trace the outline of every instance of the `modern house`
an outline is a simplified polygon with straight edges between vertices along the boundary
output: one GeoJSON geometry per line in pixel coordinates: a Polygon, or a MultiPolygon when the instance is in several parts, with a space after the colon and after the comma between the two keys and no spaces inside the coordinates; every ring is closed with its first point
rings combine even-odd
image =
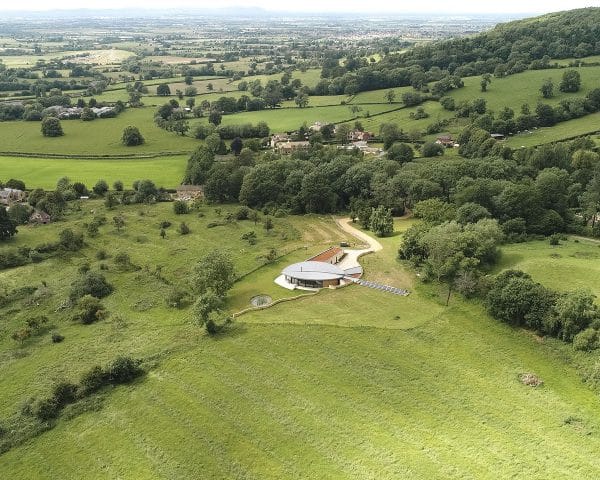
{"type": "Polygon", "coordinates": [[[322,288],[339,286],[341,281],[346,275],[345,271],[333,264],[320,261],[306,261],[290,265],[283,270],[282,274],[286,282],[297,287],[312,288],[322,288]]]}
{"type": "Polygon", "coordinates": [[[323,262],[331,264],[337,264],[341,260],[344,255],[343,249],[339,247],[334,246],[308,259],[307,261],[323,262]]]}

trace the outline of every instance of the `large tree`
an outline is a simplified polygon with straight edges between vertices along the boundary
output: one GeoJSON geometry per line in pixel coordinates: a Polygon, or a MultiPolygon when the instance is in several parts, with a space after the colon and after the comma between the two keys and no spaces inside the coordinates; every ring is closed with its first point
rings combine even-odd
{"type": "Polygon", "coordinates": [[[581,77],[579,72],[575,70],[568,70],[563,73],[562,79],[558,89],[562,92],[571,93],[579,91],[581,84],[581,77]]]}
{"type": "Polygon", "coordinates": [[[6,208],[0,205],[0,241],[4,241],[9,239],[17,233],[16,224],[9,216],[6,208]]]}
{"type": "Polygon", "coordinates": [[[143,144],[145,141],[144,137],[141,134],[138,128],[134,126],[128,126],[123,130],[122,139],[122,143],[127,146],[137,146],[143,144]]]}
{"type": "Polygon", "coordinates": [[[207,254],[196,266],[193,281],[194,287],[198,292],[203,293],[210,290],[220,297],[224,297],[230,288],[232,287],[236,277],[235,268],[233,263],[229,255],[223,251],[216,249],[207,254]]]}
{"type": "Polygon", "coordinates": [[[54,117],[46,117],[42,120],[41,127],[41,131],[43,135],[47,137],[56,137],[64,135],[64,133],[59,119],[54,117]]]}

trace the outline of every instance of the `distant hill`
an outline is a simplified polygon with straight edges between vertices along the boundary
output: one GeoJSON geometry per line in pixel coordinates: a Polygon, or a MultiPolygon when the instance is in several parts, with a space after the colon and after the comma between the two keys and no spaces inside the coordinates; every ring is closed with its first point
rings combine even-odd
{"type": "Polygon", "coordinates": [[[402,54],[386,56],[380,66],[399,67],[407,67],[419,65],[426,70],[436,67],[464,76],[486,73],[510,74],[519,72],[529,68],[544,68],[550,60],[573,57],[580,58],[600,54],[600,8],[585,8],[548,14],[498,25],[490,31],[471,37],[436,42],[414,48],[402,54]]]}

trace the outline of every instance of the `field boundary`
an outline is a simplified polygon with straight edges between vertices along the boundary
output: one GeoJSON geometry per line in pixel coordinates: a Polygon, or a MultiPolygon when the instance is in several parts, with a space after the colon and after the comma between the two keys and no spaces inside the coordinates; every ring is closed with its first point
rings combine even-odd
{"type": "Polygon", "coordinates": [[[45,153],[23,152],[0,151],[0,156],[31,158],[54,159],[69,159],[76,160],[80,159],[89,160],[118,159],[150,159],[168,156],[189,155],[191,150],[187,151],[169,151],[144,154],[107,154],[103,155],[83,154],[63,154],[45,153]]]}
{"type": "Polygon", "coordinates": [[[232,316],[233,318],[237,318],[249,312],[263,310],[274,306],[278,304],[299,299],[300,299],[317,295],[319,291],[303,294],[291,297],[287,297],[276,300],[270,303],[265,305],[249,307],[238,312],[233,313],[232,316]]]}

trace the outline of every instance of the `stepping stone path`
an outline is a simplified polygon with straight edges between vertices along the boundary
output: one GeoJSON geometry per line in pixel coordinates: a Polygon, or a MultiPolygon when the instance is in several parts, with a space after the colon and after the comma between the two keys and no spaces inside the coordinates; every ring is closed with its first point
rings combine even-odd
{"type": "Polygon", "coordinates": [[[409,296],[410,292],[406,290],[369,281],[355,278],[350,279],[356,284],[370,288],[398,295],[405,296],[409,296]]]}

